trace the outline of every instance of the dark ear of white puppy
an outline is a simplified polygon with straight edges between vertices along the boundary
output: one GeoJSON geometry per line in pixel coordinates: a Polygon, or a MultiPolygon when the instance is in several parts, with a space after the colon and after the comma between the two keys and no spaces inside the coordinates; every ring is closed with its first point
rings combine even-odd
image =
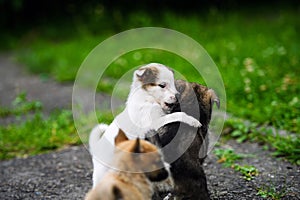
{"type": "Polygon", "coordinates": [[[135,71],[135,74],[138,78],[142,77],[146,70],[146,68],[141,68],[135,71]]]}
{"type": "Polygon", "coordinates": [[[158,70],[156,68],[152,67],[146,67],[135,71],[135,75],[140,82],[144,85],[155,84],[155,83],[157,79],[158,74],[158,70]]]}

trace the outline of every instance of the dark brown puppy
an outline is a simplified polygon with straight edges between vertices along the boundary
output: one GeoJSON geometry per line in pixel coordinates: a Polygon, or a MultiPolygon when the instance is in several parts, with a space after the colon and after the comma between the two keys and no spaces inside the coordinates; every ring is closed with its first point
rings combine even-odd
{"type": "MultiPolygon", "coordinates": [[[[177,199],[210,199],[207,187],[206,177],[202,165],[207,154],[208,142],[208,137],[207,137],[209,125],[211,118],[212,109],[214,101],[219,108],[219,100],[214,91],[206,87],[196,83],[190,83],[181,80],[177,80],[175,85],[180,94],[179,99],[179,104],[174,106],[171,112],[176,112],[181,111],[198,119],[201,123],[202,127],[198,129],[184,124],[174,123],[166,125],[158,130],[156,135],[147,139],[160,147],[161,147],[166,161],[171,164],[171,173],[173,177],[175,186],[175,191],[172,192],[177,199]]],[[[160,194],[157,192],[154,198],[156,199],[165,196],[165,194],[160,194]]]]}

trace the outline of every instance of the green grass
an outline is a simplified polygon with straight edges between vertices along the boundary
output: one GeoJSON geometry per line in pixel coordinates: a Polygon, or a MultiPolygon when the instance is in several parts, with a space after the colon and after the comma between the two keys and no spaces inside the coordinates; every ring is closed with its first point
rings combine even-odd
{"type": "MultiPolygon", "coordinates": [[[[123,25],[119,22],[117,30],[124,30],[131,28],[145,26],[160,26],[177,30],[188,35],[200,43],[206,49],[218,66],[224,80],[227,94],[228,111],[234,115],[260,123],[266,123],[294,132],[300,132],[300,100],[298,96],[300,92],[299,76],[300,72],[299,61],[300,43],[298,35],[300,20],[297,16],[297,12],[291,9],[277,12],[252,13],[244,12],[221,13],[216,10],[212,10],[206,15],[198,15],[194,14],[183,16],[168,12],[158,19],[146,13],[132,13],[121,20],[128,22],[123,25]]],[[[53,39],[43,28],[37,37],[30,38],[30,44],[25,43],[24,48],[19,48],[18,55],[19,61],[26,64],[32,72],[49,74],[59,81],[74,81],[77,70],[84,59],[93,48],[106,38],[117,32],[114,23],[110,25],[100,20],[99,24],[104,23],[106,28],[105,32],[89,31],[89,26],[82,25],[68,39],[53,39]]],[[[131,68],[140,64],[159,61],[168,65],[180,72],[190,81],[195,81],[205,84],[201,78],[186,61],[173,54],[157,50],[148,50],[133,51],[121,57],[110,65],[99,85],[98,90],[110,93],[118,79],[131,68]]],[[[25,35],[23,41],[29,40],[25,35]]]]}
{"type": "Polygon", "coordinates": [[[33,155],[51,150],[57,149],[67,145],[75,145],[80,143],[80,139],[77,135],[75,128],[73,124],[72,113],[69,111],[63,111],[56,114],[52,114],[49,118],[45,119],[39,112],[35,114],[19,124],[11,124],[7,126],[1,126],[0,129],[0,159],[6,159],[16,157],[25,157],[29,155],[33,155]]]}
{"type": "Polygon", "coordinates": [[[222,163],[224,167],[230,167],[241,174],[244,179],[248,181],[252,180],[254,177],[258,175],[258,171],[256,167],[251,165],[241,165],[236,162],[246,157],[252,157],[253,155],[235,153],[233,149],[223,149],[217,148],[214,150],[214,154],[217,156],[218,160],[219,158],[218,163],[222,163]]]}
{"type": "Polygon", "coordinates": [[[274,186],[274,185],[275,184],[271,183],[266,184],[259,188],[257,188],[257,195],[261,197],[266,199],[279,200],[285,197],[285,196],[289,191],[289,190],[286,185],[286,182],[279,187],[279,188],[274,186]]]}
{"type": "Polygon", "coordinates": [[[273,155],[277,157],[282,157],[288,159],[292,163],[300,165],[300,151],[299,147],[300,145],[300,141],[299,134],[292,134],[282,135],[275,131],[271,128],[264,125],[259,125],[256,123],[248,123],[240,119],[233,118],[228,120],[227,120],[225,124],[225,128],[226,132],[224,132],[224,136],[236,139],[239,142],[249,141],[256,142],[270,146],[273,151],[273,155]]]}
{"type": "MultiPolygon", "coordinates": [[[[43,116],[40,102],[36,101],[28,101],[26,98],[26,93],[20,93],[12,103],[12,106],[8,108],[1,108],[1,110],[6,110],[5,115],[1,115],[0,118],[11,117],[15,118],[15,122],[8,125],[4,125],[0,126],[0,160],[2,160],[17,157],[25,157],[47,152],[66,147],[66,146],[82,144],[82,140],[78,135],[74,124],[72,111],[66,110],[55,111],[48,116],[43,116]]],[[[112,116],[110,112],[97,113],[98,120],[104,123],[108,123],[112,121],[112,116]]],[[[78,120],[88,125],[88,116],[83,116],[78,120]]]]}
{"type": "MultiPolygon", "coordinates": [[[[219,160],[217,162],[222,164],[225,167],[229,167],[240,173],[242,177],[243,178],[248,181],[254,180],[253,179],[257,176],[259,176],[259,172],[257,168],[255,166],[249,165],[242,165],[238,164],[238,162],[247,157],[251,157],[254,155],[248,154],[241,154],[237,153],[232,149],[230,148],[226,149],[220,148],[216,148],[213,153],[216,155],[219,160]]],[[[258,196],[267,199],[278,200],[284,198],[288,191],[287,186],[286,188],[286,183],[281,184],[280,186],[275,187],[271,180],[268,184],[265,180],[266,183],[256,188],[258,196]]]]}
{"type": "Polygon", "coordinates": [[[217,161],[220,163],[224,163],[222,164],[226,167],[232,167],[238,159],[239,160],[240,160],[246,156],[242,154],[239,154],[235,153],[233,149],[222,149],[218,148],[214,150],[214,154],[218,157],[219,160],[217,161]]]}
{"type": "Polygon", "coordinates": [[[23,92],[18,95],[12,103],[12,107],[11,108],[1,107],[0,105],[0,117],[6,117],[12,115],[18,116],[19,115],[25,114],[29,112],[31,112],[38,111],[42,109],[42,103],[38,101],[27,101],[26,97],[26,93],[23,92]]]}

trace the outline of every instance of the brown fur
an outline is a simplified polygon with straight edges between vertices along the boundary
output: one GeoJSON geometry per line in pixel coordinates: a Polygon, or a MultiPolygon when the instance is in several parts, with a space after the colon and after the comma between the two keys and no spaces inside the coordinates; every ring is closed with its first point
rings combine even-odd
{"type": "Polygon", "coordinates": [[[154,67],[149,66],[151,67],[143,68],[138,69],[142,71],[144,70],[143,74],[141,75],[137,75],[138,79],[138,80],[142,82],[142,85],[143,89],[147,90],[148,87],[155,85],[155,83],[156,83],[159,71],[156,67],[152,66],[154,67]]]}
{"type": "MultiPolygon", "coordinates": [[[[210,199],[207,187],[206,178],[202,165],[207,153],[208,143],[208,139],[207,135],[212,111],[213,103],[217,103],[218,108],[220,103],[218,98],[213,90],[196,83],[190,83],[180,80],[176,80],[176,87],[180,95],[179,101],[180,105],[176,106],[172,111],[173,112],[183,111],[201,121],[202,127],[197,129],[184,124],[176,123],[166,125],[157,131],[158,136],[149,138],[150,141],[165,148],[164,148],[163,153],[166,161],[170,163],[171,161],[171,173],[174,179],[175,188],[174,195],[179,199],[201,199],[205,200],[210,199]],[[171,159],[175,154],[180,152],[184,152],[181,157],[173,162],[171,159]],[[174,143],[171,148],[166,148],[170,142],[174,143]]],[[[156,197],[161,195],[157,190],[156,197]]]]}
{"type": "Polygon", "coordinates": [[[116,148],[112,165],[116,167],[119,171],[110,169],[99,184],[86,195],[86,200],[113,200],[117,199],[130,200],[135,199],[139,200],[147,199],[151,199],[153,194],[153,190],[151,181],[160,181],[166,179],[168,176],[168,171],[164,168],[158,169],[159,167],[164,166],[161,156],[156,146],[144,140],[137,139],[135,140],[128,140],[128,139],[122,130],[119,130],[118,136],[115,138],[116,148]],[[149,153],[149,155],[144,155],[140,153],[149,153]],[[144,172],[144,170],[148,171],[150,172],[144,172]]]}

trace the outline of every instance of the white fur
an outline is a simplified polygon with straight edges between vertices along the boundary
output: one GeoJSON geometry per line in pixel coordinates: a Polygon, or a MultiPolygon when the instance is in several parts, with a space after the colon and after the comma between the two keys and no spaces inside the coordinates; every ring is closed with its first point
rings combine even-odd
{"type": "Polygon", "coordinates": [[[182,112],[178,112],[169,114],[166,114],[167,107],[165,103],[175,103],[177,90],[176,90],[174,82],[174,75],[168,68],[160,64],[152,63],[135,71],[133,81],[129,95],[126,103],[126,107],[123,112],[119,114],[109,126],[101,124],[95,127],[91,132],[89,144],[91,153],[93,157],[94,172],[93,175],[93,187],[95,187],[109,167],[108,166],[112,159],[114,148],[114,140],[117,135],[120,127],[125,133],[129,139],[141,138],[145,138],[145,134],[152,129],[156,130],[165,125],[172,122],[183,122],[195,127],[200,127],[201,125],[199,121],[192,117],[182,112]],[[142,88],[142,83],[138,80],[137,75],[142,75],[146,68],[155,66],[159,71],[156,84],[165,83],[166,87],[162,88],[157,85],[147,87],[147,89],[142,88]],[[101,134],[105,134],[99,139],[101,134]]]}

